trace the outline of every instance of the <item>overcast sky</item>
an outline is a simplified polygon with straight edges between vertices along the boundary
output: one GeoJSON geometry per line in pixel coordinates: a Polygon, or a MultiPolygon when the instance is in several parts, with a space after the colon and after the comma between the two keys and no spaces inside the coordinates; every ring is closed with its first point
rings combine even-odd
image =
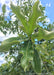
{"type": "MultiPolygon", "coordinates": [[[[42,5],[46,7],[45,12],[46,16],[48,16],[48,20],[47,18],[48,22],[52,23],[53,21],[54,23],[54,0],[40,0],[42,4],[42,5]]],[[[7,8],[6,9],[7,11],[6,13],[7,17],[10,9],[10,7],[9,9],[10,5],[10,0],[0,0],[0,15],[2,13],[2,9],[1,8],[3,4],[6,4],[7,8]]],[[[15,36],[17,34],[13,35],[14,34],[8,35],[8,33],[5,37],[4,34],[0,32],[0,41],[4,41],[3,40],[8,38],[12,36],[15,36]]],[[[2,59],[0,55],[0,64],[3,62],[4,62],[4,58],[3,57],[2,59]]],[[[12,0],[14,4],[16,4],[16,0],[12,0]]]]}

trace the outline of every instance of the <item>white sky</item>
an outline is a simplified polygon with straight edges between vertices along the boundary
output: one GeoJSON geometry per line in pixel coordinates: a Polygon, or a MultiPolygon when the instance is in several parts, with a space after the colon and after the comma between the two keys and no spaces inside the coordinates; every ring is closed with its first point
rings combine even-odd
{"type": "Polygon", "coordinates": [[[1,64],[6,63],[6,60],[5,62],[4,57],[0,56],[0,67],[1,65],[1,64]]]}
{"type": "Polygon", "coordinates": [[[18,35],[16,34],[12,34],[11,32],[10,36],[8,33],[6,36],[1,32],[0,33],[0,41],[2,41],[11,37],[16,37],[18,35]]]}
{"type": "Polygon", "coordinates": [[[47,3],[46,6],[47,7],[51,7],[51,3],[47,3]]]}

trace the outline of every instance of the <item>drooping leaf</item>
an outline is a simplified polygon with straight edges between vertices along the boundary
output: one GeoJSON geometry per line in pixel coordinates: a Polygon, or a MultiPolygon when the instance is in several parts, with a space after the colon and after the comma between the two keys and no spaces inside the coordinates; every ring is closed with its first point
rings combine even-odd
{"type": "Polygon", "coordinates": [[[41,73],[41,61],[37,50],[34,50],[34,55],[32,63],[32,66],[35,72],[37,73],[41,73]]]}
{"type": "Polygon", "coordinates": [[[24,44],[24,47],[23,45],[21,52],[20,50],[21,55],[22,53],[23,55],[21,59],[21,65],[24,69],[25,72],[28,68],[29,69],[30,62],[33,60],[33,50],[32,45],[30,41],[26,41],[24,44]]]}

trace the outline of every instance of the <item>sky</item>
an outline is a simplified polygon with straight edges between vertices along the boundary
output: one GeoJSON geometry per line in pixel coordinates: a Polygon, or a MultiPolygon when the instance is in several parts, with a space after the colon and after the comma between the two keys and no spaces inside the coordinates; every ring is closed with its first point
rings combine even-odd
{"type": "MultiPolygon", "coordinates": [[[[45,14],[47,17],[46,21],[48,21],[50,23],[54,22],[54,0],[40,0],[42,5],[45,7],[45,14]]],[[[7,8],[6,6],[7,13],[6,11],[6,15],[7,17],[10,9],[10,0],[4,0],[0,0],[0,15],[2,13],[2,9],[1,8],[3,4],[6,4],[7,8]]],[[[8,35],[7,33],[6,37],[3,33],[0,32],[0,41],[2,41],[10,37],[16,36],[16,34],[14,35],[12,34],[8,35]]],[[[5,62],[3,57],[1,55],[0,58],[0,65],[5,62]]],[[[16,4],[16,0],[11,0],[12,1],[15,6],[16,4]]]]}
{"type": "Polygon", "coordinates": [[[54,22],[54,0],[40,0],[43,5],[43,6],[47,7],[45,8],[46,14],[50,20],[51,23],[54,22]]]}

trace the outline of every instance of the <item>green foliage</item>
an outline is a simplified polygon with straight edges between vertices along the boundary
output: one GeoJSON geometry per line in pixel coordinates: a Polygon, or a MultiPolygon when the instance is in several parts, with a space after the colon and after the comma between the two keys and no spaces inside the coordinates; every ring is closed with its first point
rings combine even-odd
{"type": "Polygon", "coordinates": [[[5,14],[6,10],[6,6],[5,3],[2,7],[3,16],[5,14]]]}
{"type": "Polygon", "coordinates": [[[27,33],[28,26],[24,16],[22,15],[20,11],[20,7],[18,6],[14,6],[11,2],[11,8],[14,13],[15,13],[18,18],[19,20],[20,18],[20,20],[24,26],[24,27],[27,33]]]}
{"type": "Polygon", "coordinates": [[[40,30],[36,33],[32,35],[32,39],[38,39],[40,41],[42,39],[49,40],[54,39],[54,31],[48,31],[41,28],[38,29],[40,30]]]}
{"type": "Polygon", "coordinates": [[[31,16],[28,21],[25,19],[25,15],[24,17],[22,13],[20,10],[20,6],[14,6],[11,2],[11,8],[13,12],[13,13],[17,14],[16,15],[22,23],[24,27],[25,31],[28,35],[31,35],[34,30],[36,26],[35,24],[39,16],[40,18],[41,14],[41,9],[39,7],[39,0],[37,0],[37,2],[33,5],[32,9],[33,7],[33,12],[31,16]]]}
{"type": "Polygon", "coordinates": [[[33,62],[32,63],[33,68],[36,73],[41,73],[41,61],[38,53],[37,50],[34,50],[33,62]]]}
{"type": "MultiPolygon", "coordinates": [[[[1,44],[0,48],[0,52],[6,52],[8,51],[10,56],[8,57],[12,56],[12,59],[14,57],[14,59],[13,63],[9,63],[10,67],[8,65],[7,71],[4,69],[4,72],[6,72],[5,74],[13,75],[17,74],[15,75],[19,74],[17,75],[26,75],[26,74],[28,75],[28,73],[39,73],[43,72],[44,73],[49,72],[53,72],[53,67],[51,66],[54,66],[50,64],[52,64],[51,60],[52,60],[52,62],[54,57],[50,58],[51,54],[52,54],[53,57],[53,55],[54,43],[51,44],[50,42],[48,46],[48,43],[49,41],[53,39],[54,39],[54,31],[51,31],[50,27],[48,24],[47,29],[44,28],[39,25],[40,24],[38,23],[43,21],[44,23],[44,18],[45,20],[46,16],[44,16],[44,12],[43,12],[45,8],[38,4],[41,2],[38,0],[37,0],[32,7],[31,9],[30,7],[31,13],[28,9],[28,7],[25,2],[25,6],[26,5],[23,9],[24,9],[24,12],[22,11],[22,7],[18,6],[14,6],[11,2],[11,7],[12,11],[16,16],[14,17],[17,17],[15,21],[13,22],[9,21],[9,23],[6,23],[6,24],[5,26],[3,23],[2,24],[1,22],[2,26],[0,26],[1,27],[0,30],[3,32],[1,29],[2,29],[2,27],[5,29],[7,30],[8,29],[8,30],[12,30],[10,31],[11,34],[11,31],[14,33],[16,33],[17,31],[18,37],[14,37],[4,40],[1,44]],[[15,52],[16,50],[18,53],[17,57],[14,56],[12,55],[16,55],[14,54],[15,52]],[[18,25],[19,19],[21,23],[20,24],[22,25],[18,25]],[[35,41],[36,43],[35,39],[39,40],[37,42],[37,43],[36,45],[35,41]],[[30,15],[28,17],[28,14],[32,14],[30,15]],[[18,35],[18,31],[20,32],[18,35]],[[7,29],[6,28],[6,27],[7,24],[7,29]],[[43,65],[40,64],[44,63],[43,64],[43,65]],[[26,11],[25,9],[26,7],[26,11]],[[50,66],[50,70],[49,68],[50,66]],[[51,51],[52,49],[52,52],[51,51]],[[23,71],[23,74],[22,73],[23,71]]],[[[4,16],[2,21],[5,23],[6,21],[4,21],[4,16]]],[[[6,66],[5,64],[4,68],[5,66],[6,66]]]]}
{"type": "Polygon", "coordinates": [[[23,46],[21,51],[19,52],[23,54],[23,55],[21,59],[21,64],[25,71],[27,71],[25,70],[30,68],[29,65],[32,66],[30,64],[33,59],[33,52],[34,54],[32,46],[32,42],[29,40],[30,41],[25,41],[24,46],[23,46]]]}
{"type": "MultiPolygon", "coordinates": [[[[23,12],[20,12],[20,6],[14,6],[11,2],[11,8],[12,10],[16,15],[19,19],[19,21],[20,19],[24,27],[25,31],[29,36],[30,34],[29,38],[30,37],[35,28],[38,27],[37,23],[36,23],[38,18],[41,16],[42,16],[42,11],[40,7],[39,6],[39,0],[37,0],[35,4],[33,6],[33,11],[31,17],[30,16],[28,21],[24,18],[26,17],[22,15],[24,14],[20,14],[23,12]],[[17,11],[17,9],[18,9],[18,10],[17,11]]],[[[45,39],[46,37],[46,39],[50,40],[50,39],[54,38],[53,34],[54,36],[54,32],[50,33],[49,36],[46,32],[48,31],[44,31],[42,28],[38,30],[40,31],[37,33],[36,32],[37,36],[36,34],[37,39],[40,38],[40,40],[44,38],[45,39]],[[48,35],[50,38],[48,39],[48,35]],[[39,37],[40,35],[41,37],[42,38],[39,37]],[[47,35],[44,35],[45,34],[47,35]]]]}
{"type": "Polygon", "coordinates": [[[25,39],[23,40],[18,37],[13,37],[11,38],[10,38],[6,40],[5,40],[1,43],[0,50],[2,52],[8,51],[10,49],[12,45],[17,44],[26,40],[28,39],[25,39]]]}

